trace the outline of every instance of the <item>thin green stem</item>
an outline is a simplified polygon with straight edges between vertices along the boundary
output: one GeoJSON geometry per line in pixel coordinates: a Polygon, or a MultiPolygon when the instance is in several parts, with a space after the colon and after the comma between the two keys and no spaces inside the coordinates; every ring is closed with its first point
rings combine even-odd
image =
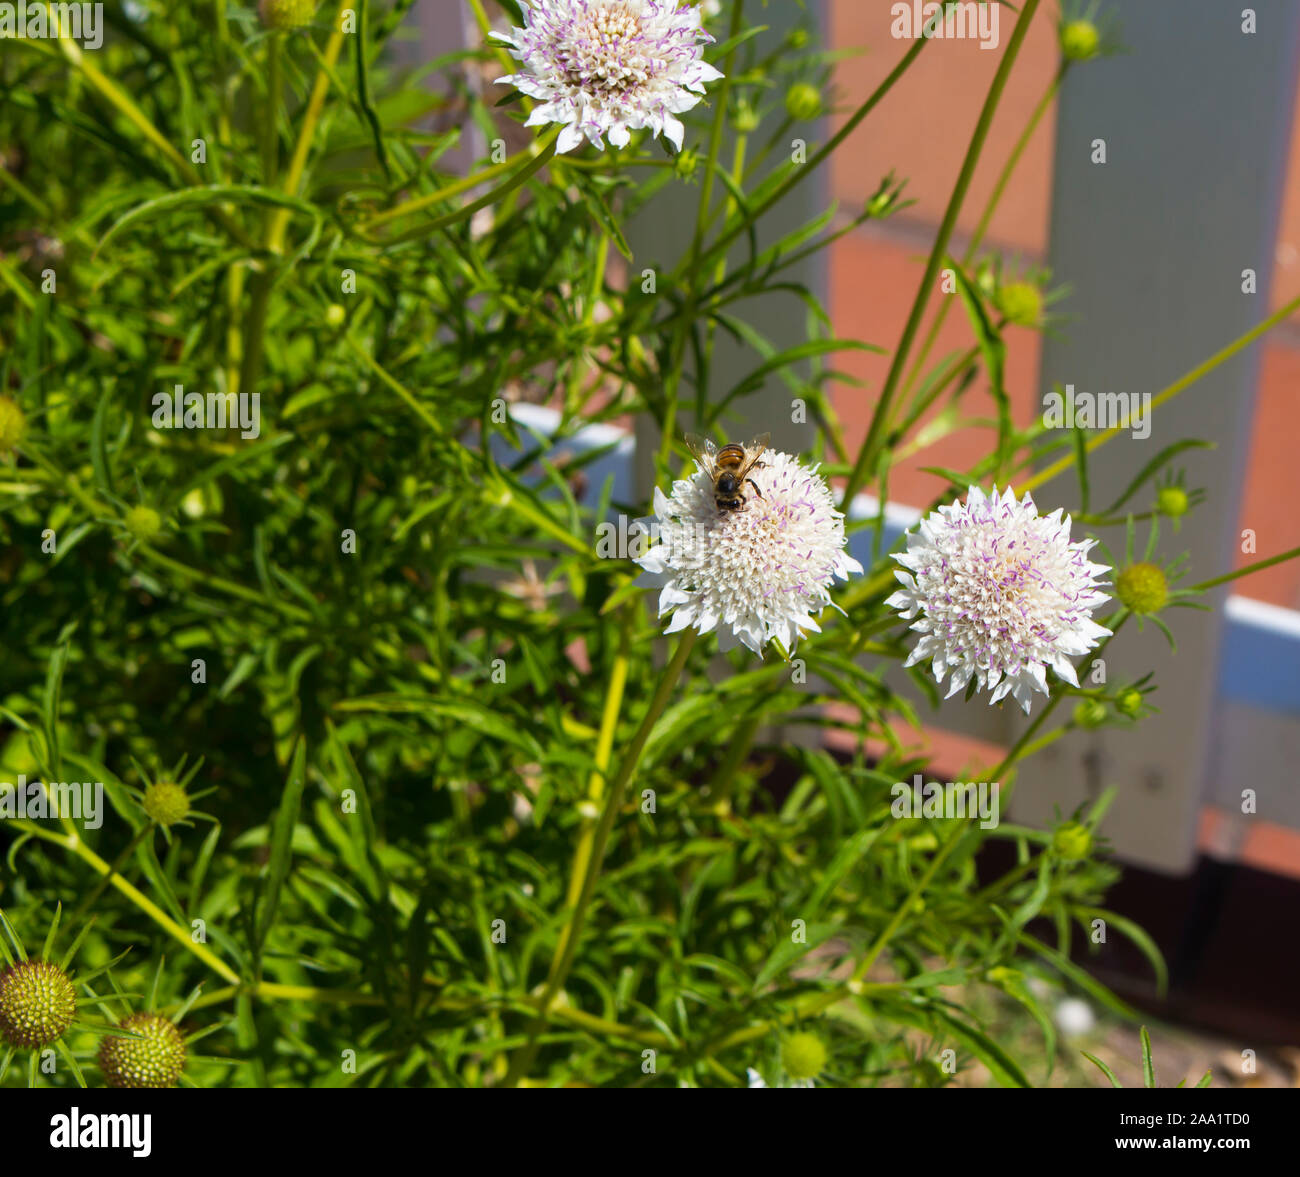
{"type": "Polygon", "coordinates": [[[646,743],[655,725],[666,707],[698,636],[695,630],[687,628],[683,633],[673,657],[663,672],[649,706],[606,794],[590,853],[590,860],[577,901],[567,920],[563,952],[553,963],[541,996],[537,1002],[537,1014],[528,1030],[526,1046],[514,1056],[504,1086],[515,1086],[531,1066],[539,1047],[537,1036],[543,1026],[546,1013],[567,979],[575,957],[614,823],[621,809],[627,788],[638,766],[646,743]]]}
{"type": "Polygon", "coordinates": [[[892,401],[936,279],[1008,79],[1041,0],[1026,0],[987,96],[931,251],[901,339],[896,349],[867,433],[844,491],[843,504],[849,504],[868,476],[879,448],[892,405],[892,401]]]}
{"type": "MultiPolygon", "coordinates": [[[[1058,94],[1062,81],[1070,63],[1066,60],[1060,68],[1032,113],[998,177],[962,259],[963,268],[969,266],[984,238],[996,210],[1013,174],[1039,125],[1058,94]]],[[[942,302],[905,381],[900,395],[905,398],[914,386],[938,337],[954,300],[947,299],[942,302]]]]}

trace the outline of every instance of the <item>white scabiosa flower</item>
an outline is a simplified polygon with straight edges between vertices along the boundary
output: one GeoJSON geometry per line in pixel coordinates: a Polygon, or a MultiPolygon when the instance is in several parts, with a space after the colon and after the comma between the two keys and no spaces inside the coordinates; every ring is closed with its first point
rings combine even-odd
{"type": "Polygon", "coordinates": [[[681,149],[685,127],[676,116],[696,106],[705,91],[705,84],[724,76],[702,59],[702,46],[715,39],[703,30],[700,9],[671,0],[531,0],[520,0],[526,27],[492,35],[511,46],[511,55],[523,65],[520,72],[497,79],[539,101],[526,125],[563,124],[555,150],[565,154],[586,139],[603,150],[605,134],[616,148],[628,145],[631,131],[649,127],[681,149]]]}
{"type": "Polygon", "coordinates": [[[728,650],[741,643],[758,654],[774,638],[792,652],[802,631],[821,631],[813,615],[832,603],[828,590],[834,579],[862,572],[862,566],[846,553],[843,515],[835,509],[825,479],[790,455],[768,450],[748,474],[754,485],[744,487],[745,504],[736,510],[719,510],[713,481],[703,469],[673,484],[671,498],[655,488],[652,526],[660,540],[636,561],[646,571],[637,583],[660,588],[659,615],[674,612],[666,633],[693,627],[702,635],[717,629],[720,650],[728,650]]]}
{"type": "Polygon", "coordinates": [[[1097,578],[1110,568],[1090,563],[1085,556],[1097,541],[1070,542],[1071,519],[1059,510],[1041,517],[1028,493],[1020,502],[1009,487],[999,499],[996,487],[988,498],[972,486],[965,503],[957,502],[930,514],[908,538],[908,551],[893,557],[909,571],[895,571],[903,587],[885,602],[907,619],[918,618],[910,627],[923,635],[905,664],[911,666],[932,657],[932,670],[939,683],[951,672],[950,696],[965,688],[974,675],[978,689],[990,689],[992,704],[1011,694],[1027,714],[1035,691],[1047,694],[1046,668],[1073,686],[1079,685],[1070,657],[1088,652],[1110,631],[1092,621],[1089,614],[1108,599],[1097,578]]]}

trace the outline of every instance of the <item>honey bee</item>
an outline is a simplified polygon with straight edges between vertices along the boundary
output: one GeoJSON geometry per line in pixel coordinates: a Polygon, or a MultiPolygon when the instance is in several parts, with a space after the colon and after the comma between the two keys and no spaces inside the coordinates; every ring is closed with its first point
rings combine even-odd
{"type": "Polygon", "coordinates": [[[699,463],[701,468],[713,482],[716,505],[720,513],[726,513],[741,509],[747,500],[743,489],[747,483],[759,497],[763,497],[757,485],[748,476],[752,469],[765,463],[759,461],[770,441],[770,434],[766,433],[744,446],[734,443],[728,444],[719,449],[713,441],[693,434],[686,434],[686,444],[699,463]]]}

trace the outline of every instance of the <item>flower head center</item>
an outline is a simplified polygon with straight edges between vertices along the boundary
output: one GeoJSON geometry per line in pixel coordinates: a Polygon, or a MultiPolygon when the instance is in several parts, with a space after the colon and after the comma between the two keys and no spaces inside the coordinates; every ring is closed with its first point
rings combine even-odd
{"type": "Polygon", "coordinates": [[[556,57],[569,84],[577,90],[592,94],[622,94],[643,83],[648,76],[651,63],[642,46],[643,27],[639,14],[624,0],[605,0],[588,5],[564,41],[556,47],[556,57]]]}

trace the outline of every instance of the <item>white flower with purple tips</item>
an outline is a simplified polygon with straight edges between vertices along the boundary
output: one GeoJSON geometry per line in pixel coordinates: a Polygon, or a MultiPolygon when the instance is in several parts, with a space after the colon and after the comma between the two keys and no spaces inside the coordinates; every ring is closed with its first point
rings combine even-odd
{"type": "Polygon", "coordinates": [[[720,511],[712,479],[703,469],[673,484],[671,498],[654,489],[655,524],[660,540],[636,561],[645,571],[637,583],[660,588],[659,615],[673,614],[666,634],[693,627],[702,635],[717,630],[720,650],[742,644],[760,655],[767,642],[778,640],[791,652],[804,631],[821,632],[813,614],[832,604],[828,589],[837,577],[846,581],[850,573],[862,573],[862,566],[846,553],[843,515],[835,509],[826,480],[788,454],[769,450],[750,472],[743,508],[720,511]]]}
{"type": "Polygon", "coordinates": [[[894,573],[903,586],[886,601],[922,636],[905,665],[911,666],[930,658],[936,682],[951,674],[949,697],[967,687],[973,676],[978,690],[990,689],[992,704],[1010,694],[1028,714],[1034,691],[1048,695],[1047,668],[1073,687],[1079,685],[1071,657],[1089,652],[1110,631],[1092,621],[1090,614],[1109,599],[1097,578],[1110,568],[1088,562],[1086,556],[1097,541],[1070,542],[1071,519],[1060,510],[1042,517],[1028,494],[1019,502],[1010,488],[999,498],[996,486],[988,499],[973,486],[965,501],[939,508],[907,535],[908,551],[893,557],[908,570],[894,573]]]}
{"type": "Polygon", "coordinates": [[[511,46],[511,55],[522,64],[522,71],[499,79],[539,102],[525,125],[563,124],[556,146],[557,153],[569,152],[586,139],[603,150],[605,134],[616,148],[628,145],[632,131],[649,127],[681,150],[685,128],[677,116],[693,108],[705,93],[705,84],[724,76],[702,58],[702,46],[714,40],[702,27],[700,9],[671,0],[531,0],[519,0],[526,27],[492,35],[511,46]]]}

